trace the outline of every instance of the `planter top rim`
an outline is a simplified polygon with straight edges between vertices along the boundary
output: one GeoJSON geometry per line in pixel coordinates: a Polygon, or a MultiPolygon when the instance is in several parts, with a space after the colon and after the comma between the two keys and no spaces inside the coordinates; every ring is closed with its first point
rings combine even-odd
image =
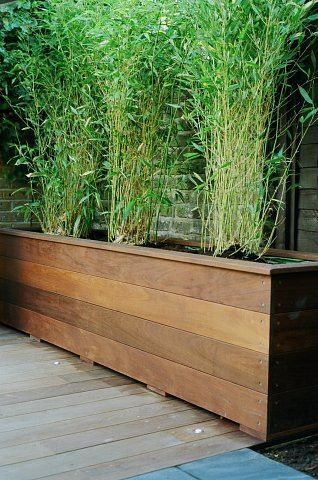
{"type": "MultiPolygon", "coordinates": [[[[25,230],[5,228],[0,228],[0,235],[10,235],[16,237],[22,237],[32,239],[43,240],[55,243],[83,246],[94,249],[110,251],[115,251],[126,254],[131,254],[154,258],[158,258],[167,260],[213,267],[229,270],[234,270],[264,275],[273,275],[287,273],[310,271],[318,271],[318,255],[312,254],[304,254],[304,262],[296,265],[294,264],[274,265],[243,260],[207,256],[199,254],[188,253],[154,248],[122,244],[117,244],[96,240],[83,239],[54,235],[48,235],[43,233],[25,230]]],[[[280,257],[284,251],[278,250],[280,257]]],[[[301,257],[299,252],[295,252],[300,259],[301,257]]],[[[274,250],[271,250],[270,254],[274,254],[274,250]]],[[[289,256],[293,256],[287,250],[289,256]]]]}

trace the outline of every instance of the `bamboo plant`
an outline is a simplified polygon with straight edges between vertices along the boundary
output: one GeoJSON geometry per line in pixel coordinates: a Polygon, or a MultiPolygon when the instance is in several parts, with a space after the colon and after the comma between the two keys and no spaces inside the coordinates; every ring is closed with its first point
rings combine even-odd
{"type": "Polygon", "coordinates": [[[35,26],[28,38],[21,38],[20,48],[16,55],[16,64],[13,71],[27,99],[24,103],[15,105],[17,112],[21,112],[26,124],[25,128],[32,132],[33,142],[17,146],[18,152],[16,164],[26,164],[31,185],[33,200],[27,207],[27,212],[33,214],[40,224],[45,233],[79,237],[87,235],[92,225],[95,209],[100,203],[98,184],[105,143],[101,97],[97,90],[97,65],[101,61],[99,44],[100,39],[95,30],[100,20],[100,13],[105,11],[99,3],[88,0],[61,2],[57,0],[52,0],[43,7],[39,4],[35,26]]]}
{"type": "MultiPolygon", "coordinates": [[[[288,111],[288,97],[294,93],[288,81],[297,68],[301,46],[306,34],[306,28],[314,2],[282,0],[260,0],[247,2],[240,0],[203,0],[195,3],[192,25],[189,34],[193,39],[192,50],[187,63],[188,99],[186,116],[193,129],[193,150],[205,163],[205,176],[195,175],[196,184],[199,195],[199,208],[202,221],[202,246],[217,255],[229,250],[258,255],[273,239],[283,201],[290,163],[297,149],[288,147],[284,139],[294,118],[292,113],[288,111]],[[264,235],[270,219],[272,223],[264,244],[264,235]],[[287,121],[281,122],[284,116],[287,121]]],[[[294,136],[294,142],[299,141],[299,137],[294,136]]]]}
{"type": "Polygon", "coordinates": [[[177,91],[176,74],[184,55],[180,54],[184,38],[181,34],[185,21],[180,8],[176,9],[176,3],[170,0],[150,1],[116,1],[112,8],[111,34],[103,43],[105,56],[104,60],[110,67],[108,74],[109,78],[105,85],[106,124],[108,133],[108,156],[104,164],[107,170],[106,179],[106,188],[109,208],[106,212],[109,238],[112,241],[145,244],[156,238],[156,225],[162,206],[170,204],[167,193],[169,180],[175,171],[178,154],[172,149],[176,126],[175,118],[177,113],[176,105],[181,91],[177,91]]]}
{"type": "MultiPolygon", "coordinates": [[[[156,240],[157,222],[163,207],[170,205],[169,192],[184,152],[175,146],[178,129],[186,128],[191,134],[185,155],[188,159],[198,158],[204,165],[204,174],[194,173],[202,228],[202,246],[217,256],[229,250],[258,255],[272,242],[282,208],[290,164],[296,154],[299,135],[286,142],[294,116],[290,110],[290,98],[294,93],[290,80],[299,68],[300,51],[308,34],[307,25],[316,16],[311,13],[317,1],[291,0],[181,0],[109,0],[106,4],[101,0],[52,0],[44,3],[39,2],[33,32],[21,40],[11,74],[23,90],[23,103],[16,105],[33,136],[34,142],[18,145],[18,164],[26,164],[34,198],[27,210],[34,214],[46,233],[80,236],[87,236],[93,224],[97,207],[101,210],[101,196],[106,196],[105,220],[110,241],[143,244],[156,240]]],[[[307,107],[306,117],[310,120],[316,112],[307,88],[295,86],[307,107]]]]}

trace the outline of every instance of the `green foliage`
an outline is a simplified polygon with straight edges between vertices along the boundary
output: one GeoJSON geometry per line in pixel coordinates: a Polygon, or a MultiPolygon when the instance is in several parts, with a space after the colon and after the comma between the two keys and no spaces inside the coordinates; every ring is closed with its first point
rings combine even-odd
{"type": "Polygon", "coordinates": [[[35,140],[33,147],[27,144],[18,146],[19,154],[16,163],[27,167],[33,193],[34,201],[28,206],[29,212],[35,214],[45,233],[75,236],[87,236],[94,219],[95,206],[99,204],[98,184],[100,173],[99,165],[102,160],[105,147],[105,133],[103,123],[104,114],[99,83],[99,65],[101,61],[100,38],[95,29],[100,20],[100,10],[98,2],[86,0],[62,2],[55,0],[51,0],[38,12],[37,21],[27,42],[20,43],[15,69],[19,83],[29,99],[22,108],[16,107],[26,119],[26,128],[31,130],[35,140]]]}
{"type": "Polygon", "coordinates": [[[21,131],[23,121],[17,116],[8,103],[4,96],[8,96],[13,103],[22,103],[27,101],[25,92],[16,81],[14,71],[16,60],[16,52],[20,41],[29,38],[30,33],[36,24],[36,12],[40,4],[37,0],[18,0],[12,3],[0,5],[0,136],[1,140],[0,145],[0,151],[7,159],[14,153],[10,145],[17,139],[17,135],[25,135],[21,131]]]}
{"type": "Polygon", "coordinates": [[[186,37],[185,28],[185,14],[175,1],[163,0],[154,2],[149,0],[118,1],[113,2],[107,30],[103,43],[104,61],[108,68],[105,87],[106,121],[108,132],[108,155],[106,165],[108,169],[106,181],[109,198],[109,209],[107,213],[109,238],[113,241],[124,241],[138,244],[147,243],[151,238],[151,232],[156,230],[155,225],[162,206],[169,204],[166,194],[168,181],[174,170],[177,159],[177,152],[172,150],[172,143],[175,138],[180,92],[176,87],[176,80],[184,55],[182,51],[186,37]]]}
{"type": "MultiPolygon", "coordinates": [[[[302,44],[305,39],[308,17],[314,2],[282,0],[231,0],[201,0],[192,7],[193,21],[188,33],[192,40],[187,63],[186,87],[188,98],[186,108],[188,121],[194,130],[193,148],[205,163],[205,176],[196,176],[195,180],[200,197],[200,209],[202,221],[202,243],[217,255],[234,246],[247,253],[258,253],[264,238],[264,234],[270,215],[274,220],[268,236],[268,243],[272,240],[282,205],[289,165],[296,150],[282,140],[295,120],[294,113],[289,111],[289,97],[296,94],[289,82],[295,71],[299,69],[298,63],[302,44]]],[[[304,88],[300,86],[300,92],[308,107],[313,107],[312,100],[304,88]]],[[[294,133],[293,142],[300,140],[294,133]]]]}
{"type": "Polygon", "coordinates": [[[142,243],[150,241],[150,232],[156,229],[156,223],[162,206],[169,204],[166,193],[167,185],[177,158],[172,142],[177,125],[179,91],[175,89],[176,70],[184,55],[180,54],[185,37],[184,17],[173,0],[150,1],[142,0],[95,2],[91,0],[69,1],[51,0],[37,13],[37,21],[28,40],[21,42],[16,58],[15,75],[28,100],[24,105],[15,105],[35,139],[34,145],[24,143],[19,146],[18,165],[26,165],[35,201],[27,208],[38,218],[44,231],[48,233],[81,236],[87,235],[94,219],[95,206],[100,205],[100,191],[104,190],[108,200],[106,215],[109,240],[142,243]],[[102,177],[106,188],[99,188],[102,177]]]}
{"type": "Polygon", "coordinates": [[[5,28],[0,34],[0,53],[3,59],[0,75],[8,98],[25,125],[24,131],[31,141],[22,136],[17,144],[17,165],[27,168],[34,199],[29,208],[47,233],[80,236],[88,236],[102,192],[108,198],[105,216],[110,241],[145,244],[155,238],[157,221],[163,208],[170,205],[168,190],[173,183],[172,179],[183,158],[185,166],[195,161],[199,167],[193,178],[198,194],[198,205],[202,221],[202,243],[217,255],[233,247],[246,253],[258,253],[265,236],[268,243],[272,241],[282,207],[289,167],[297,149],[300,137],[289,132],[295,119],[290,100],[296,92],[304,108],[299,121],[305,129],[317,113],[310,91],[311,72],[305,71],[300,63],[302,45],[308,45],[308,22],[315,21],[314,2],[299,0],[108,0],[55,0],[31,2],[20,0],[17,7],[8,7],[2,21],[5,28]],[[191,141],[176,149],[179,130],[189,132],[191,141]],[[293,85],[293,74],[301,69],[304,79],[300,85],[293,85]]]}

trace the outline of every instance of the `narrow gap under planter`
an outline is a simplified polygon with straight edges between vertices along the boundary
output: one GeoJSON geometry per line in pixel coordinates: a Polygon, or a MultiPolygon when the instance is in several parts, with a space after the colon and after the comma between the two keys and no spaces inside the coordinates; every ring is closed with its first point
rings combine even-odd
{"type": "Polygon", "coordinates": [[[1,229],[0,234],[1,292],[1,322],[75,353],[88,360],[108,367],[138,380],[157,390],[183,399],[238,423],[243,430],[265,440],[316,428],[318,424],[318,269],[317,256],[304,255],[305,261],[297,264],[273,265],[211,257],[195,254],[51,236],[23,231],[1,229]]]}

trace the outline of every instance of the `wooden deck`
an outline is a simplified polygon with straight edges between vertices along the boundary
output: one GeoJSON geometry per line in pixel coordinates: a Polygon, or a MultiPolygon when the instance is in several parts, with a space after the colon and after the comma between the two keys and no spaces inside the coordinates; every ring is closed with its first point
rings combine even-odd
{"type": "Polygon", "coordinates": [[[151,471],[250,446],[260,442],[239,431],[236,424],[221,419],[215,415],[171,397],[163,397],[146,389],[144,385],[108,369],[87,364],[74,355],[46,343],[34,341],[24,334],[0,325],[0,480],[33,480],[37,479],[64,480],[118,480],[151,471]]]}

